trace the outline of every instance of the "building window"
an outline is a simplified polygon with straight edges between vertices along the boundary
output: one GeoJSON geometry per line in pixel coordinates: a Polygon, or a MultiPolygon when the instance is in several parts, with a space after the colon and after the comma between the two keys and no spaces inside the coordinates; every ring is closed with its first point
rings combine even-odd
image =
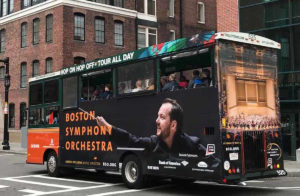
{"type": "Polygon", "coordinates": [[[9,3],[9,14],[13,13],[14,7],[14,0],[10,0],[9,3]]]}
{"type": "Polygon", "coordinates": [[[205,7],[203,2],[198,2],[197,7],[197,18],[199,23],[203,23],[204,25],[205,21],[205,7]]]}
{"type": "Polygon", "coordinates": [[[26,103],[22,102],[20,105],[20,127],[22,127],[26,126],[26,122],[27,118],[26,113],[26,103]]]}
{"type": "Polygon", "coordinates": [[[74,16],[74,40],[78,40],[83,41],[85,40],[85,16],[83,14],[77,13],[74,16]]]}
{"type": "Polygon", "coordinates": [[[14,128],[15,126],[15,105],[14,103],[10,103],[9,106],[9,128],[14,128]]]}
{"type": "Polygon", "coordinates": [[[147,5],[147,9],[144,10],[147,10],[147,14],[152,15],[156,15],[156,0],[146,0],[147,2],[146,7],[147,5]]]}
{"type": "Polygon", "coordinates": [[[123,0],[113,0],[113,5],[119,7],[124,7],[124,5],[123,0]]]}
{"type": "Polygon", "coordinates": [[[100,43],[105,43],[105,20],[102,18],[95,18],[95,42],[100,43]]]}
{"type": "Polygon", "coordinates": [[[47,15],[46,18],[46,41],[47,43],[52,42],[53,38],[53,15],[51,14],[49,15],[47,15]]]}
{"type": "Polygon", "coordinates": [[[40,20],[41,19],[37,18],[33,20],[33,42],[34,46],[35,44],[39,44],[39,40],[40,24],[40,20]]]}
{"type": "Polygon", "coordinates": [[[32,77],[38,76],[39,74],[39,62],[40,61],[37,60],[33,61],[32,66],[32,77]]]}
{"type": "Polygon", "coordinates": [[[22,9],[26,8],[31,6],[31,0],[23,0],[22,3],[22,9]]]}
{"type": "Polygon", "coordinates": [[[52,71],[53,63],[53,59],[50,57],[46,59],[46,70],[45,68],[46,72],[44,73],[48,74],[46,73],[51,73],[52,71]]]}
{"type": "Polygon", "coordinates": [[[5,52],[5,30],[4,29],[0,31],[0,51],[1,53],[5,52]]]}
{"type": "Polygon", "coordinates": [[[26,88],[27,76],[27,66],[26,62],[22,62],[24,63],[21,63],[21,67],[20,78],[20,87],[22,88],[26,88]]]}
{"type": "Polygon", "coordinates": [[[176,37],[175,30],[170,30],[170,41],[172,41],[176,39],[176,37]]]}
{"type": "Polygon", "coordinates": [[[5,68],[4,67],[0,67],[0,79],[4,79],[5,77],[5,68]]]}
{"type": "Polygon", "coordinates": [[[157,30],[152,28],[144,27],[138,27],[138,49],[145,47],[146,47],[157,44],[157,30]]]}
{"type": "Polygon", "coordinates": [[[23,48],[27,46],[27,23],[25,22],[21,24],[21,48],[23,48]]]}
{"type": "Polygon", "coordinates": [[[169,0],[169,15],[170,17],[174,17],[174,12],[175,8],[174,1],[176,0],[169,0]]]}
{"type": "Polygon", "coordinates": [[[123,23],[119,21],[116,21],[114,27],[114,35],[115,45],[118,46],[123,46],[123,23]]]}
{"type": "Polygon", "coordinates": [[[84,57],[76,56],[78,57],[74,57],[74,64],[80,64],[85,63],[85,58],[84,57]]]}

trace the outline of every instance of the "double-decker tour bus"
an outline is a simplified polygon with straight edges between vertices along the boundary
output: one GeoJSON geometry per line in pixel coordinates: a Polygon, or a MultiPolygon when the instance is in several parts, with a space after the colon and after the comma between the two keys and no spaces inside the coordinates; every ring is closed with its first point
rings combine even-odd
{"type": "Polygon", "coordinates": [[[46,163],[49,176],[58,176],[65,168],[87,168],[99,171],[121,170],[123,180],[129,188],[140,188],[149,176],[160,176],[174,179],[215,181],[221,183],[234,183],[252,179],[285,175],[281,146],[280,117],[277,81],[277,53],[280,48],[280,44],[264,37],[250,34],[235,32],[218,33],[208,32],[198,34],[190,38],[183,38],[120,54],[64,68],[57,72],[32,78],[29,82],[29,118],[27,163],[40,164],[46,163]]]}

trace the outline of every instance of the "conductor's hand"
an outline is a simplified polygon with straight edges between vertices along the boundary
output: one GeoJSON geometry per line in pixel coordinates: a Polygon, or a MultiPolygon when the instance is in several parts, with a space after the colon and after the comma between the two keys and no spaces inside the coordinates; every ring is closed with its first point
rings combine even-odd
{"type": "Polygon", "coordinates": [[[111,127],[111,125],[101,116],[97,116],[96,119],[98,126],[102,126],[111,127]]]}

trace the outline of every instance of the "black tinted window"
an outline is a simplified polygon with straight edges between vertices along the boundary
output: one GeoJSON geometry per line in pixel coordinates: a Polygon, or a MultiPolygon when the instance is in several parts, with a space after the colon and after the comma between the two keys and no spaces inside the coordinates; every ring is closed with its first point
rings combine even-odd
{"type": "Polygon", "coordinates": [[[30,105],[35,105],[42,104],[42,83],[38,84],[32,85],[30,87],[30,105]]]}
{"type": "Polygon", "coordinates": [[[44,103],[46,103],[57,102],[58,100],[58,94],[59,94],[58,92],[59,88],[58,84],[58,80],[52,80],[54,81],[45,82],[44,91],[44,103]]]}
{"type": "Polygon", "coordinates": [[[72,107],[76,107],[77,105],[77,78],[75,75],[74,77],[66,78],[63,81],[63,107],[65,108],[72,107]]]}

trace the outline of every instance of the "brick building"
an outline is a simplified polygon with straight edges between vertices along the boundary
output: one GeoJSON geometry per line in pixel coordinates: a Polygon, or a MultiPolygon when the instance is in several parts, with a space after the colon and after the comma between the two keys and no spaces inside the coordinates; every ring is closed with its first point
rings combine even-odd
{"type": "MultiPolygon", "coordinates": [[[[11,85],[9,91],[9,122],[10,142],[20,142],[20,127],[28,125],[22,113],[28,105],[28,81],[30,77],[57,71],[64,67],[99,58],[116,54],[183,37],[187,37],[202,31],[238,31],[238,9],[237,0],[157,0],[9,0],[0,2],[0,59],[10,57],[10,65],[11,85]]],[[[5,69],[1,66],[0,71],[0,136],[1,142],[3,137],[4,77],[5,69]]]]}

